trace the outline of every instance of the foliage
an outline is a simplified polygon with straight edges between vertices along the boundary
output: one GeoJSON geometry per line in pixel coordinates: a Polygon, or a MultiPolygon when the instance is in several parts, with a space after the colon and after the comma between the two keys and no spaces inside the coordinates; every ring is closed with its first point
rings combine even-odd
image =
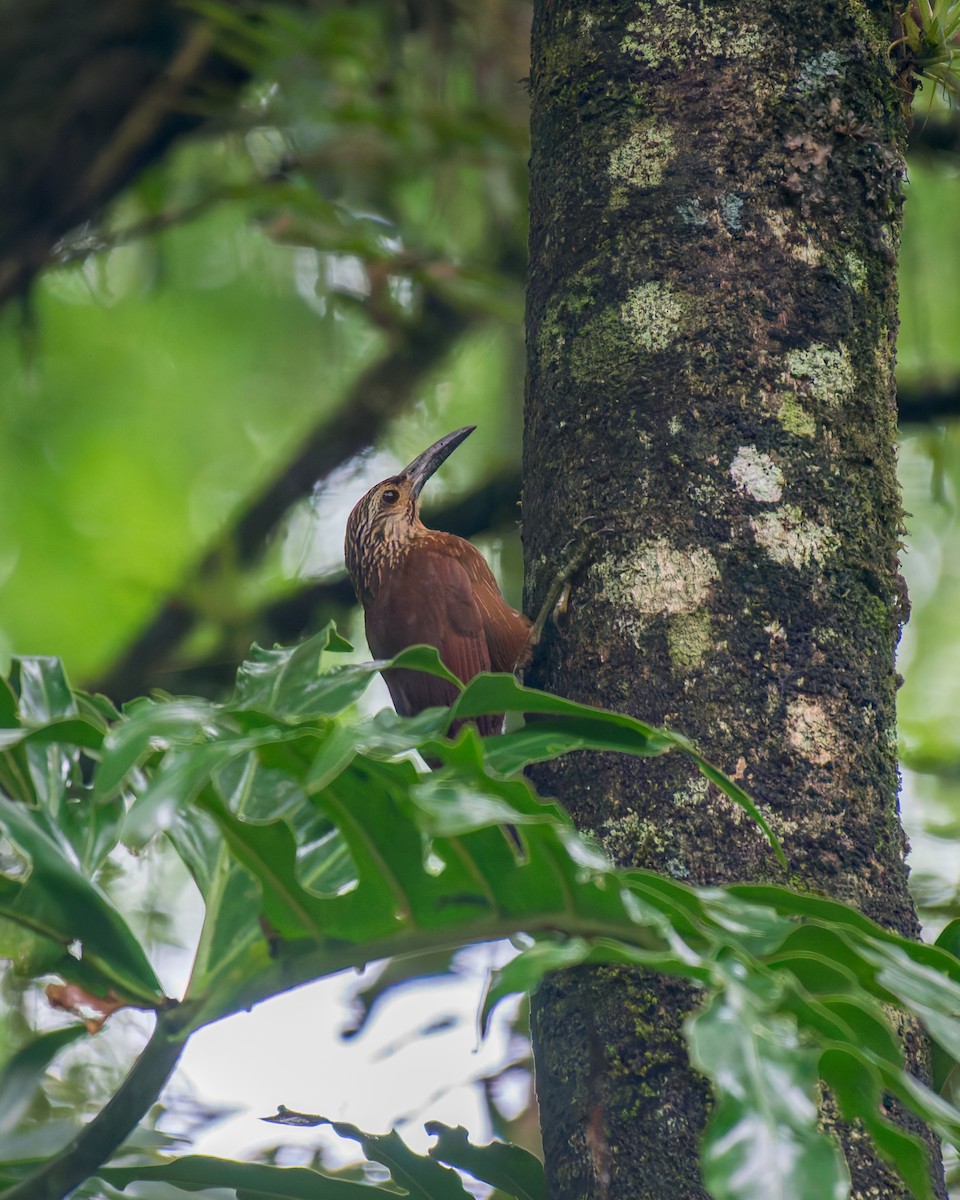
{"type": "MultiPolygon", "coordinates": [[[[154,1037],[123,1085],[123,1105],[107,1106],[75,1143],[44,1163],[17,1151],[17,1136],[29,1139],[28,1099],[61,1048],[81,1034],[73,1026],[25,1045],[0,1079],[0,1117],[8,1130],[0,1173],[14,1197],[57,1197],[92,1174],[114,1189],[149,1180],[179,1192],[234,1187],[240,1196],[352,1196],[384,1189],[434,1197],[467,1195],[451,1164],[517,1198],[544,1195],[539,1165],[516,1148],[471,1146],[463,1132],[442,1129],[431,1159],[412,1154],[399,1139],[333,1125],[381,1168],[380,1182],[362,1183],[316,1170],[185,1157],[165,1161],[119,1149],[155,1097],[182,1044],[201,1026],[310,979],[369,961],[513,935],[519,954],[491,978],[483,1019],[505,995],[536,987],[545,972],[588,962],[638,966],[682,976],[703,988],[704,1003],[687,1027],[693,1060],[712,1082],[718,1099],[703,1148],[705,1179],[717,1198],[846,1195],[843,1157],[818,1125],[817,1080],[831,1087],[846,1118],[858,1118],[918,1198],[932,1196],[923,1145],[884,1116],[885,1096],[892,1095],[952,1141],[960,1137],[960,1112],[904,1071],[901,1050],[886,1013],[896,1009],[923,1023],[937,1047],[941,1074],[960,1060],[960,962],[948,948],[917,945],[891,934],[839,903],[770,885],[698,890],[646,871],[615,871],[558,806],[538,798],[518,771],[533,761],[587,749],[640,754],[685,753],[759,825],[752,802],[671,732],[522,687],[510,676],[478,676],[450,710],[435,709],[406,720],[386,711],[363,719],[352,708],[381,664],[330,665],[348,646],[330,627],[293,649],[253,650],[227,703],[163,696],[136,700],[119,715],[105,700],[72,691],[56,659],[21,659],[3,691],[0,826],[4,834],[0,900],[4,945],[27,977],[60,976],[49,995],[97,1028],[119,1006],[156,1012],[154,1037]],[[203,897],[205,916],[186,993],[180,1002],[164,997],[149,958],[109,895],[110,863],[160,836],[173,844],[203,897]],[[484,741],[470,725],[448,740],[451,719],[493,711],[527,714],[521,729],[484,741]],[[101,1151],[92,1164],[76,1150],[93,1137],[101,1151]],[[432,770],[417,769],[413,750],[435,763],[432,770]]],[[[393,662],[445,674],[434,650],[419,646],[393,662]]]]}
{"type": "Polygon", "coordinates": [[[955,0],[912,0],[902,15],[903,41],[909,53],[911,66],[921,75],[927,77],[949,94],[958,96],[960,89],[956,65],[960,54],[957,38],[960,31],[960,4],[955,0]]]}

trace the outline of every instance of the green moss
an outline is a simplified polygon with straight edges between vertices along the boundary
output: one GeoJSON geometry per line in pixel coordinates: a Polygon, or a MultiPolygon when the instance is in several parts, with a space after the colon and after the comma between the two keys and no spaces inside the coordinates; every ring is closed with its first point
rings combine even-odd
{"type": "Polygon", "coordinates": [[[667,631],[668,648],[671,660],[677,668],[688,670],[700,667],[713,644],[710,614],[704,609],[696,612],[678,615],[670,620],[667,631]]]}
{"type": "Polygon", "coordinates": [[[802,405],[794,392],[780,394],[780,407],[777,413],[777,418],[784,430],[797,436],[806,437],[813,437],[816,432],[816,422],[814,418],[802,405]]]}
{"type": "Polygon", "coordinates": [[[892,73],[895,69],[893,56],[887,52],[890,40],[889,28],[886,15],[880,10],[873,12],[864,0],[847,0],[848,10],[854,19],[858,35],[868,51],[879,56],[881,61],[888,62],[892,73]]]}
{"type": "Polygon", "coordinates": [[[655,14],[647,5],[645,19],[627,23],[627,32],[620,43],[620,50],[649,67],[658,67],[668,62],[681,63],[688,53],[729,60],[757,57],[764,53],[765,39],[759,27],[738,21],[728,24],[704,9],[694,16],[688,4],[662,3],[657,5],[655,14]]]}

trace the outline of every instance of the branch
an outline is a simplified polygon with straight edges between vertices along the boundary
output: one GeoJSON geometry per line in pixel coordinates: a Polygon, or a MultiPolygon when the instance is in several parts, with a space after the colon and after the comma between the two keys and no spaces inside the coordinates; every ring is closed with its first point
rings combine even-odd
{"type": "Polygon", "coordinates": [[[165,1015],[160,1013],[152,1036],[117,1091],[97,1116],[92,1119],[63,1150],[29,1177],[0,1195],[0,1200],[61,1200],[103,1165],[123,1143],[155,1102],[180,1057],[185,1043],[168,1039],[165,1015]]]}
{"type": "Polygon", "coordinates": [[[915,423],[942,422],[960,417],[960,380],[954,379],[939,383],[922,383],[916,386],[899,385],[897,394],[898,418],[901,425],[915,423]]]}
{"type": "Polygon", "coordinates": [[[955,110],[948,113],[927,119],[922,117],[917,119],[908,136],[908,156],[913,157],[922,156],[929,157],[960,158],[960,115],[955,110]]]}

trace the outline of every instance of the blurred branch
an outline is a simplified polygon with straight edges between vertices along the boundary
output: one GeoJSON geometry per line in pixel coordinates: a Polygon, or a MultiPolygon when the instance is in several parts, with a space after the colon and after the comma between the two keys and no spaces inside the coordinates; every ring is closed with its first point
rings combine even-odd
{"type": "Polygon", "coordinates": [[[942,156],[960,158],[960,113],[952,109],[949,113],[939,114],[935,117],[917,120],[910,132],[908,142],[908,156],[942,156]]]}
{"type": "Polygon", "coordinates": [[[938,422],[960,418],[960,380],[954,379],[943,382],[912,385],[898,385],[897,399],[899,424],[938,422]]]}
{"type": "Polygon", "coordinates": [[[246,69],[216,49],[216,29],[196,19],[174,0],[101,0],[95,5],[76,4],[75,0],[9,0],[3,7],[3,37],[0,41],[0,173],[0,303],[25,292],[36,273],[49,262],[57,242],[72,229],[95,218],[104,205],[148,165],[160,157],[176,138],[199,127],[213,111],[232,100],[249,75],[246,69]]]}
{"type": "Polygon", "coordinates": [[[143,691],[145,683],[169,662],[172,652],[196,626],[199,615],[185,595],[237,565],[248,566],[263,554],[270,535],[292,506],[343,463],[372,447],[391,419],[411,401],[419,385],[477,317],[458,310],[428,290],[418,317],[395,327],[396,345],[360,375],[336,413],[320,422],[276,478],[239,515],[231,527],[205,555],[188,577],[190,583],[180,594],[170,597],[108,672],[89,685],[121,702],[143,691]]]}

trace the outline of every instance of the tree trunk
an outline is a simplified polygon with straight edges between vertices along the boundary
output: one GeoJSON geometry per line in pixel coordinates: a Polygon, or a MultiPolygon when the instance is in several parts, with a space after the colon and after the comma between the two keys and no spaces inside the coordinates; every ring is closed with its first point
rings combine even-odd
{"type": "MultiPolygon", "coordinates": [[[[776,878],[848,901],[888,928],[917,937],[897,810],[894,650],[906,608],[896,555],[903,526],[895,471],[894,342],[905,123],[888,47],[895,38],[892,4],[763,4],[537,0],[533,37],[532,177],[524,518],[528,612],[535,612],[581,521],[602,524],[561,626],[548,633],[526,678],[541,687],[681,729],[767,807],[790,861],[784,878],[760,832],[676,755],[642,765],[621,756],[574,756],[535,771],[541,790],[558,796],[616,860],[700,883],[776,878]]],[[[555,1198],[704,1197],[697,1159],[709,1088],[688,1067],[681,1025],[697,996],[677,982],[606,968],[554,975],[535,998],[534,1035],[548,1172],[555,1198]]],[[[906,1195],[860,1138],[840,1130],[856,1194],[906,1195]]],[[[923,1072],[923,1040],[907,1036],[911,1068],[923,1072]]]]}

